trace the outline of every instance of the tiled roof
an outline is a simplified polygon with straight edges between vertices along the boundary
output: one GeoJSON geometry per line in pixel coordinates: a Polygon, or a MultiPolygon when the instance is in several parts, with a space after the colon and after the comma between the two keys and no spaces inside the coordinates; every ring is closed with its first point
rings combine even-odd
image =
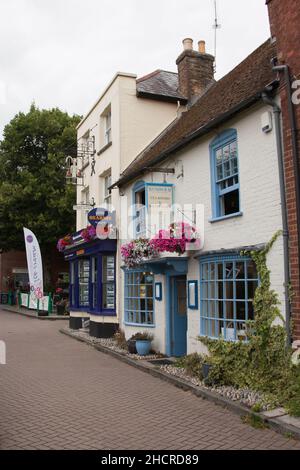
{"type": "Polygon", "coordinates": [[[166,71],[160,70],[156,70],[156,71],[137,80],[137,96],[142,97],[156,99],[164,99],[168,101],[180,101],[186,104],[187,100],[179,91],[178,74],[173,72],[166,71]]]}
{"type": "Polygon", "coordinates": [[[274,81],[275,77],[272,71],[271,61],[276,55],[276,45],[268,40],[229,73],[216,83],[186,112],[177,119],[157,138],[128,166],[115,186],[121,186],[137,176],[146,169],[162,161],[175,151],[183,147],[196,138],[207,133],[243,109],[250,106],[259,100],[265,87],[274,81]]]}

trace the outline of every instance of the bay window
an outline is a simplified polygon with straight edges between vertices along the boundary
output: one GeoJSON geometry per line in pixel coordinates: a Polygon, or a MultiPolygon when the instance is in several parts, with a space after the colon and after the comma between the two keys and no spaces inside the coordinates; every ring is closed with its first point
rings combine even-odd
{"type": "Polygon", "coordinates": [[[125,323],[128,324],[149,326],[154,325],[154,277],[152,273],[132,271],[125,272],[125,323]]]}
{"type": "Polygon", "coordinates": [[[200,336],[205,336],[213,338],[222,338],[233,341],[245,338],[245,332],[246,322],[250,320],[254,320],[254,315],[253,302],[256,288],[258,287],[259,281],[255,263],[250,259],[232,255],[234,256],[213,257],[200,261],[200,276],[201,298],[200,308],[201,326],[200,336]]]}

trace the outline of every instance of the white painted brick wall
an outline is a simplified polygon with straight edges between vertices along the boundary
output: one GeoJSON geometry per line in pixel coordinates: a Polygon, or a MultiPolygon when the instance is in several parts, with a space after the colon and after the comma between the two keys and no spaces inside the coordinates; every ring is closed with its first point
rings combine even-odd
{"type": "MultiPolygon", "coordinates": [[[[217,132],[197,141],[168,161],[163,163],[164,166],[173,167],[176,161],[181,161],[184,167],[184,178],[178,180],[173,175],[168,175],[167,182],[175,184],[175,202],[182,204],[205,204],[205,238],[204,251],[237,248],[245,246],[267,243],[277,231],[282,229],[278,168],[275,135],[275,130],[268,134],[264,134],[261,129],[261,114],[269,108],[260,105],[245,113],[218,130],[218,134],[226,129],[233,128],[237,130],[238,142],[240,182],[241,208],[244,216],[214,223],[209,222],[212,216],[211,201],[211,185],[209,143],[216,137],[217,132]]],[[[281,310],[284,315],[284,298],[283,241],[281,236],[268,257],[268,265],[271,271],[271,278],[272,288],[278,293],[281,304],[281,310]]],[[[198,351],[201,346],[197,339],[200,329],[199,311],[190,310],[188,314],[188,352],[198,351]]],[[[199,262],[190,260],[189,266],[188,279],[199,279],[199,262]]],[[[159,172],[142,176],[144,181],[163,182],[163,177],[159,172]]],[[[154,332],[161,339],[157,341],[160,351],[164,351],[163,334],[159,330],[162,325],[158,326],[154,332]]],[[[131,203],[132,185],[126,189],[125,194],[128,198],[128,204],[131,203]]],[[[165,307],[165,290],[164,299],[161,303],[162,317],[165,307]]]]}

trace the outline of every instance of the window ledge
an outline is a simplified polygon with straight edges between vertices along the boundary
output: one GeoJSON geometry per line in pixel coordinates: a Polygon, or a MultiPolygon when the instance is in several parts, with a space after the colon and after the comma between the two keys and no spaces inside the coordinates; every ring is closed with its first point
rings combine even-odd
{"type": "Polygon", "coordinates": [[[105,152],[106,150],[112,146],[112,141],[110,141],[110,142],[100,149],[97,154],[98,156],[105,152]]]}
{"type": "Polygon", "coordinates": [[[211,223],[215,223],[218,222],[223,221],[234,218],[241,217],[243,216],[243,212],[237,212],[239,213],[232,214],[225,216],[214,218],[209,219],[210,224],[211,223]]]}
{"type": "Polygon", "coordinates": [[[155,325],[144,324],[130,323],[125,321],[123,322],[125,326],[137,327],[144,328],[154,328],[157,326],[155,325]]]}

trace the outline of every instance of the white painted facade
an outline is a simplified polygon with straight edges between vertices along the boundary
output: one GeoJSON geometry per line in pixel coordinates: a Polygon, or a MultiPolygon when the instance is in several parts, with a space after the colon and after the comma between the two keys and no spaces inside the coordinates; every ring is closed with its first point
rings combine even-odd
{"type": "MultiPolygon", "coordinates": [[[[88,204],[77,210],[77,232],[88,225],[87,214],[92,209],[89,205],[94,199],[95,207],[104,207],[108,201],[116,211],[116,226],[120,225],[119,190],[113,190],[110,195],[105,188],[109,185],[106,178],[110,176],[110,182],[117,180],[122,172],[143,148],[149,144],[165,128],[176,118],[178,106],[174,103],[137,97],[137,88],[136,75],[124,73],[117,73],[95,104],[79,124],[77,129],[78,135],[78,147],[83,146],[87,138],[94,138],[96,151],[94,173],[92,169],[92,156],[83,160],[79,159],[79,166],[82,170],[83,180],[77,179],[83,185],[77,187],[77,205],[88,204]],[[107,126],[107,117],[110,112],[110,120],[109,137],[107,126]]],[[[96,322],[118,322],[118,317],[114,318],[102,316],[94,316],[84,311],[75,311],[71,310],[71,317],[87,317],[96,322]]],[[[120,274],[120,257],[117,253],[116,268],[117,316],[119,311],[118,299],[122,298],[119,294],[120,274]]]]}
{"type": "MultiPolygon", "coordinates": [[[[203,204],[205,208],[204,227],[205,237],[202,252],[236,249],[242,247],[266,244],[278,230],[282,230],[282,222],[278,166],[275,130],[265,134],[262,130],[261,117],[265,111],[271,111],[267,105],[258,104],[249,110],[238,115],[214,132],[200,138],[161,164],[160,167],[170,168],[183,167],[183,176],[155,173],[144,174],[140,179],[146,182],[174,184],[174,202],[181,204],[203,204]],[[212,213],[212,196],[210,154],[210,144],[216,136],[227,129],[235,129],[237,133],[240,187],[241,209],[242,215],[211,223],[212,213]]],[[[154,349],[166,354],[167,321],[167,296],[166,275],[155,275],[155,282],[162,282],[162,301],[155,301],[154,313],[156,326],[149,328],[149,332],[154,334],[155,338],[153,343],[154,349]]],[[[284,316],[284,275],[283,240],[281,235],[268,256],[268,267],[270,268],[272,288],[277,292],[281,305],[281,310],[284,316]]],[[[195,310],[188,309],[187,354],[204,351],[206,349],[198,339],[200,332],[200,293],[198,289],[199,308],[195,310]]],[[[199,260],[193,255],[189,255],[187,279],[200,281],[199,260]]],[[[129,326],[124,323],[124,316],[120,315],[120,326],[125,332],[127,338],[139,331],[148,331],[147,326],[129,326]]],[[[122,189],[128,208],[132,203],[132,189],[137,179],[122,189]]],[[[123,292],[121,297],[122,305],[120,312],[124,312],[124,282],[121,282],[123,292]]]]}

